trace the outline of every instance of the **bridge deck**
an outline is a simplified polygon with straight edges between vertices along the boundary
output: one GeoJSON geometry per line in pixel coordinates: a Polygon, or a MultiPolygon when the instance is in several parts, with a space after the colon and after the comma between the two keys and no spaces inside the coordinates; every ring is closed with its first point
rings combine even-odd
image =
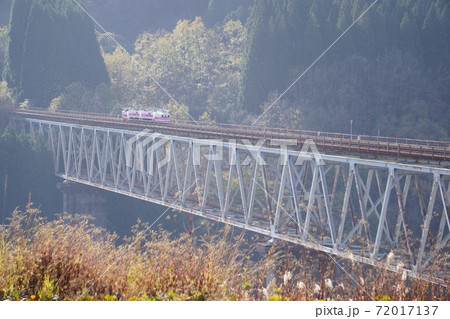
{"type": "Polygon", "coordinates": [[[141,131],[147,129],[166,134],[211,139],[225,139],[272,140],[284,140],[293,141],[299,149],[308,140],[312,140],[320,151],[336,154],[354,155],[364,158],[370,158],[389,159],[395,161],[414,163],[426,163],[450,168],[450,142],[442,141],[420,140],[401,138],[380,137],[334,133],[279,129],[279,128],[221,124],[210,125],[206,124],[198,125],[194,122],[184,121],[174,121],[170,123],[164,123],[142,120],[125,120],[111,115],[95,113],[85,113],[70,111],[51,112],[39,109],[15,109],[14,113],[18,115],[37,119],[50,120],[62,122],[141,131]]]}

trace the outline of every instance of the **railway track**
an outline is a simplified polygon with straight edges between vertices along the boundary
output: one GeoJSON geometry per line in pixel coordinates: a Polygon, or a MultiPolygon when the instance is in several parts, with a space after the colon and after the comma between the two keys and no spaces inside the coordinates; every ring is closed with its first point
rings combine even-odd
{"type": "Polygon", "coordinates": [[[9,111],[19,116],[69,123],[116,128],[140,131],[146,129],[166,134],[213,139],[246,139],[254,141],[262,139],[267,140],[286,140],[295,141],[297,147],[301,147],[307,140],[312,140],[320,151],[337,154],[350,154],[362,157],[377,158],[385,158],[420,163],[427,162],[447,167],[450,166],[450,142],[426,140],[420,140],[401,138],[379,137],[370,136],[298,130],[291,130],[265,127],[224,124],[215,124],[211,125],[202,123],[199,126],[196,122],[174,120],[170,123],[164,123],[142,120],[125,120],[111,115],[96,113],[83,113],[72,111],[61,111],[51,112],[44,109],[14,109],[9,111]]]}

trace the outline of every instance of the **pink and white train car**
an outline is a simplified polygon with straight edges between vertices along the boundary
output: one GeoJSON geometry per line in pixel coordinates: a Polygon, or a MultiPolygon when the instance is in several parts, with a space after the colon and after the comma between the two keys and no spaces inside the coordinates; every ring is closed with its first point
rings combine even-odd
{"type": "Polygon", "coordinates": [[[154,119],[156,121],[166,122],[170,122],[171,120],[170,113],[164,110],[158,110],[153,113],[154,119]]]}
{"type": "Polygon", "coordinates": [[[149,110],[140,110],[126,109],[122,111],[122,116],[121,114],[122,119],[138,119],[151,120],[163,122],[170,122],[171,120],[170,114],[168,111],[162,110],[155,111],[149,110]]]}
{"type": "Polygon", "coordinates": [[[139,118],[141,119],[150,120],[154,120],[154,118],[153,111],[145,110],[140,110],[139,113],[139,118]]]}
{"type": "Polygon", "coordinates": [[[127,109],[122,111],[122,118],[125,119],[139,119],[140,117],[140,112],[137,110],[129,109],[127,109]]]}

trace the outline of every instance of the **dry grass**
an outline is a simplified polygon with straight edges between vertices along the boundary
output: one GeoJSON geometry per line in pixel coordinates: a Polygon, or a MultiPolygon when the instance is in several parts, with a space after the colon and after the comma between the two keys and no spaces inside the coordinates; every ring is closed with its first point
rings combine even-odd
{"type": "Polygon", "coordinates": [[[138,223],[133,229],[133,235],[118,244],[116,236],[92,225],[89,217],[62,215],[56,220],[49,222],[39,216],[39,211],[30,205],[23,211],[14,211],[8,228],[0,228],[0,299],[25,300],[351,300],[391,299],[396,300],[448,300],[448,295],[445,287],[432,285],[422,281],[412,280],[391,272],[374,270],[364,266],[343,262],[347,275],[326,255],[280,244],[274,245],[261,259],[246,243],[244,235],[231,236],[229,228],[218,235],[198,238],[191,234],[182,234],[175,237],[162,230],[147,232],[148,225],[138,223]]]}

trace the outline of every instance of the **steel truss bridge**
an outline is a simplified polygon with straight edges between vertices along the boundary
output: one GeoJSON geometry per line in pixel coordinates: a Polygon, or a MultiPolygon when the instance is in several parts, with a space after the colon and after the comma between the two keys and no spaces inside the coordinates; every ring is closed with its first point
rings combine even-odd
{"type": "Polygon", "coordinates": [[[317,132],[257,130],[252,138],[246,135],[251,130],[233,130],[226,136],[221,127],[208,126],[179,132],[187,123],[161,127],[156,123],[123,121],[112,116],[96,120],[94,115],[59,114],[31,111],[16,111],[12,118],[15,125],[33,136],[42,135],[53,154],[55,173],[63,179],[130,196],[269,236],[341,257],[396,271],[406,271],[408,275],[447,284],[449,278],[450,202],[450,169],[446,168],[450,149],[447,142],[401,140],[370,140],[368,136],[355,141],[347,136],[317,135],[317,132]],[[331,143],[338,148],[323,153],[325,143],[331,143]],[[370,158],[379,154],[381,159],[363,158],[364,153],[370,158]],[[360,149],[354,149],[355,143],[359,143],[360,149]],[[214,140],[221,136],[227,140],[214,140]],[[340,155],[327,155],[334,151],[340,155]],[[267,137],[261,141],[261,133],[267,137]]]}

